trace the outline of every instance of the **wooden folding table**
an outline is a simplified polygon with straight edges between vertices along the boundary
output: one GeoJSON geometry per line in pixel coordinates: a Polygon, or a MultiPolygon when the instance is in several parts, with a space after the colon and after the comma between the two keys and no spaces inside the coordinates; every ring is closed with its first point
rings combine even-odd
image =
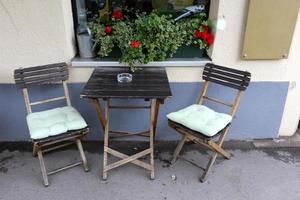
{"type": "Polygon", "coordinates": [[[147,67],[133,73],[133,81],[130,83],[119,83],[117,80],[117,74],[124,72],[128,72],[128,68],[104,67],[96,68],[85,86],[81,94],[81,98],[88,98],[92,100],[96,109],[99,119],[104,131],[104,147],[103,170],[103,179],[106,180],[108,171],[128,163],[132,163],[148,170],[151,172],[150,176],[151,180],[155,178],[154,171],[154,141],[160,104],[163,104],[165,99],[172,96],[168,79],[165,69],[160,67],[150,68],[147,67]],[[110,130],[110,109],[150,109],[150,126],[149,130],[140,132],[118,131],[110,130]],[[109,139],[113,137],[123,137],[125,136],[144,136],[149,137],[149,148],[133,155],[127,155],[109,147],[109,139]],[[143,99],[147,102],[147,105],[118,105],[113,105],[110,99],[143,99]],[[108,164],[108,156],[109,154],[122,159],[113,163],[108,164]],[[150,164],[140,160],[138,160],[146,155],[150,155],[150,164]],[[101,107],[99,99],[103,99],[106,103],[104,115],[101,107]]]}

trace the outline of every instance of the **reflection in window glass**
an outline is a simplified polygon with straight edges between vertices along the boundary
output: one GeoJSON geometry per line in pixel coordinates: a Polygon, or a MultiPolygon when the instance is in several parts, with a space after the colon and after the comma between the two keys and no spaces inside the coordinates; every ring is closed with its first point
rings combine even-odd
{"type": "Polygon", "coordinates": [[[186,7],[194,5],[204,5],[205,9],[204,12],[208,14],[209,6],[209,0],[76,0],[77,18],[78,24],[83,24],[91,20],[99,15],[104,16],[109,14],[113,10],[119,8],[126,8],[138,10],[149,13],[154,9],[159,12],[168,14],[179,15],[183,12],[186,7]]]}
{"type": "MultiPolygon", "coordinates": [[[[205,6],[203,11],[208,17],[210,4],[210,0],[72,0],[73,4],[73,8],[75,29],[76,33],[81,32],[86,32],[88,28],[88,22],[89,22],[100,16],[104,20],[108,19],[113,10],[125,8],[142,11],[143,12],[149,13],[154,10],[162,14],[171,14],[175,19],[187,12],[185,8],[196,5],[201,6],[205,6]]],[[[175,58],[185,59],[188,58],[205,57],[206,53],[202,50],[193,46],[179,48],[177,52],[172,56],[175,58]]],[[[120,51],[113,52],[107,57],[102,59],[112,60],[120,57],[120,51]]]]}

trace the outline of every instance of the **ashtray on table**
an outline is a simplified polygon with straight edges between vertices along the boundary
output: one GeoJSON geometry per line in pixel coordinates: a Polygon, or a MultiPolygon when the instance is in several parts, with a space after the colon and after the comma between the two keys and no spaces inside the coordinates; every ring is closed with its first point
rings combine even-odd
{"type": "Polygon", "coordinates": [[[128,73],[121,73],[117,75],[117,79],[119,83],[128,83],[132,82],[132,74],[128,73]]]}

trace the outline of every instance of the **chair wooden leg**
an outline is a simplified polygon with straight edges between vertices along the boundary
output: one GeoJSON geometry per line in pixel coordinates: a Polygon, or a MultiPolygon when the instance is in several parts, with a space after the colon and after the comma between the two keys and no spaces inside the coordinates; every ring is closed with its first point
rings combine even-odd
{"type": "Polygon", "coordinates": [[[183,135],[180,141],[179,141],[177,146],[173,154],[173,158],[171,162],[171,164],[174,164],[176,161],[178,156],[184,145],[186,140],[187,140],[187,135],[183,135]]]}
{"type": "Polygon", "coordinates": [[[216,153],[214,152],[208,163],[206,168],[200,179],[200,180],[202,183],[206,181],[207,177],[207,176],[213,165],[217,157],[218,153],[216,153]]]}
{"type": "Polygon", "coordinates": [[[89,171],[89,166],[88,168],[87,160],[85,156],[85,154],[83,150],[82,144],[80,139],[76,139],[76,143],[79,151],[80,153],[80,154],[83,164],[84,169],[86,172],[89,171]]]}
{"type": "Polygon", "coordinates": [[[214,142],[215,141],[210,140],[209,142],[208,140],[208,145],[215,151],[226,158],[227,159],[229,160],[231,158],[231,154],[228,152],[227,152],[223,149],[221,149],[223,148],[214,142]]]}
{"type": "Polygon", "coordinates": [[[40,149],[37,150],[38,157],[40,164],[42,175],[44,183],[44,186],[48,186],[49,184],[48,180],[47,173],[43,157],[42,152],[42,150],[40,149]]]}
{"type": "MultiPolygon", "coordinates": [[[[202,183],[206,181],[207,177],[207,176],[213,165],[218,155],[218,153],[214,152],[208,163],[206,168],[200,179],[200,180],[202,183]]],[[[222,134],[221,134],[217,144],[216,145],[221,148],[224,141],[226,135],[229,129],[228,127],[224,129],[222,134]]],[[[229,156],[226,158],[229,159],[230,157],[230,153],[229,156]]],[[[222,156],[226,157],[226,155],[224,155],[222,156]]]]}
{"type": "Polygon", "coordinates": [[[33,143],[33,156],[35,157],[37,154],[37,144],[33,143]]]}

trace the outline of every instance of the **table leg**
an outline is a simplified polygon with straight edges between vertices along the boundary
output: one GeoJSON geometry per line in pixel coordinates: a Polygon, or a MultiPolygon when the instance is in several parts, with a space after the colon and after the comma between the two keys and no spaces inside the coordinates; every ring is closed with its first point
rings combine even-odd
{"type": "MultiPolygon", "coordinates": [[[[150,131],[149,136],[150,142],[149,140],[150,145],[148,155],[150,152],[150,165],[145,163],[143,163],[136,158],[135,156],[139,155],[139,154],[131,156],[123,155],[122,156],[124,160],[125,158],[124,165],[128,162],[138,163],[138,166],[141,162],[143,167],[151,171],[150,178],[153,179],[155,178],[154,163],[154,140],[157,123],[160,104],[161,103],[159,99],[151,99],[150,102],[150,131]],[[125,159],[133,159],[132,161],[128,161],[125,159]]],[[[96,108],[99,120],[104,130],[104,142],[103,163],[103,173],[102,177],[104,181],[105,180],[107,179],[108,172],[112,166],[114,164],[108,165],[108,154],[113,150],[109,148],[109,135],[110,129],[109,131],[110,105],[110,100],[108,99],[107,98],[104,115],[103,113],[98,99],[92,99],[93,102],[96,108]]]]}
{"type": "Polygon", "coordinates": [[[150,152],[151,150],[150,157],[150,164],[152,167],[150,178],[153,179],[155,178],[154,169],[154,132],[155,116],[155,100],[153,99],[151,99],[150,117],[150,139],[149,137],[150,141],[150,152]]]}
{"type": "Polygon", "coordinates": [[[158,117],[160,105],[159,99],[156,99],[155,108],[154,118],[153,127],[154,131],[153,129],[154,137],[155,138],[156,133],[156,129],[157,125],[158,117]]]}
{"type": "Polygon", "coordinates": [[[105,126],[104,135],[104,143],[103,160],[103,180],[106,180],[107,178],[107,171],[106,171],[108,160],[108,154],[107,150],[108,148],[109,132],[109,109],[110,101],[108,98],[107,101],[105,111],[105,116],[106,122],[104,128],[105,126]]]}
{"type": "Polygon", "coordinates": [[[99,100],[96,98],[91,100],[93,101],[92,102],[94,103],[98,117],[104,131],[105,128],[106,120],[104,116],[103,115],[103,114],[99,100]]]}

